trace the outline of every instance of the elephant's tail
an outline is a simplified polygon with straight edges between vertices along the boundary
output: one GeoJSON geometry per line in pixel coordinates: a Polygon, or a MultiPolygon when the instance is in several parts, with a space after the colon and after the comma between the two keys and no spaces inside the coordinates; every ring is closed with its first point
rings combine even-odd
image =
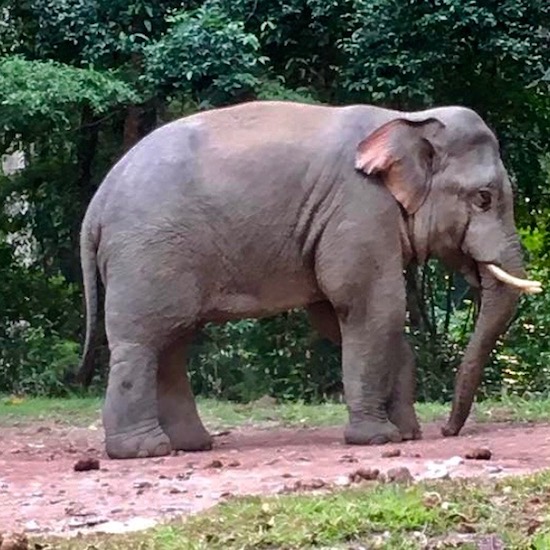
{"type": "Polygon", "coordinates": [[[80,239],[81,265],[83,276],[86,310],[86,333],[82,361],[77,376],[77,381],[85,387],[89,386],[92,380],[95,368],[94,350],[96,341],[97,331],[98,288],[97,281],[97,240],[85,218],[82,228],[80,239]]]}

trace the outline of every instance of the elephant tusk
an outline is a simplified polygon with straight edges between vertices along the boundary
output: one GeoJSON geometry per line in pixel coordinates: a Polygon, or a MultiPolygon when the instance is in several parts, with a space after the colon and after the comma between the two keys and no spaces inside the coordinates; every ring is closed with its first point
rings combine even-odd
{"type": "Polygon", "coordinates": [[[542,285],[539,281],[535,281],[518,278],[509,274],[504,270],[493,264],[486,264],[486,267],[495,278],[504,283],[514,287],[526,293],[533,294],[542,292],[542,285]]]}

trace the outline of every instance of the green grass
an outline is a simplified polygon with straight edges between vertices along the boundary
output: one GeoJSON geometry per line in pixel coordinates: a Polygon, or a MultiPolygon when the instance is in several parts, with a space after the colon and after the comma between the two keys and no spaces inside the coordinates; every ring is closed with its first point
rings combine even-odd
{"type": "Polygon", "coordinates": [[[85,425],[97,420],[101,406],[102,400],[98,397],[74,397],[64,398],[26,397],[22,398],[7,396],[0,396],[0,426],[17,422],[51,421],[73,425],[85,425]]]}
{"type": "MultiPolygon", "coordinates": [[[[219,505],[205,513],[171,522],[143,532],[124,535],[96,535],[62,541],[49,539],[50,547],[62,550],[174,550],[185,549],[194,550],[297,549],[314,548],[349,549],[358,547],[408,550],[426,548],[455,548],[457,537],[465,537],[466,544],[460,548],[478,548],[483,537],[495,536],[509,549],[526,549],[541,550],[550,548],[550,518],[547,507],[550,500],[550,472],[528,477],[495,482],[453,481],[423,483],[409,487],[372,483],[323,495],[301,494],[265,498],[257,497],[240,498],[219,505]]],[[[489,549],[503,546],[482,546],[489,549]]]]}
{"type": "MultiPolygon", "coordinates": [[[[211,430],[227,429],[250,425],[263,427],[282,426],[318,426],[341,425],[346,422],[346,411],[344,405],[338,403],[308,404],[300,402],[273,405],[260,403],[240,404],[201,398],[197,402],[201,416],[211,430]]],[[[86,425],[99,420],[102,399],[98,397],[73,397],[61,399],[31,397],[22,399],[5,396],[0,398],[0,425],[7,425],[16,422],[32,422],[40,420],[77,425],[86,425]]],[[[478,422],[498,421],[514,421],[521,422],[550,420],[550,399],[525,399],[507,397],[501,400],[488,400],[476,404],[473,414],[478,422]]],[[[421,422],[442,421],[448,414],[451,406],[435,403],[419,403],[416,408],[421,422]]]]}

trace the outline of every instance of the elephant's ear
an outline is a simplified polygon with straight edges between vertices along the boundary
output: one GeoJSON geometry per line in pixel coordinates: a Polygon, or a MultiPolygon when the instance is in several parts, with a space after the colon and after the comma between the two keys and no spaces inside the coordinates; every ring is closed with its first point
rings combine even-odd
{"type": "Polygon", "coordinates": [[[368,175],[377,174],[381,176],[385,184],[396,199],[405,209],[410,214],[415,213],[427,197],[430,188],[436,154],[434,142],[438,133],[445,125],[436,118],[430,118],[422,121],[412,121],[404,119],[396,119],[389,122],[380,127],[362,141],[357,148],[356,161],[356,169],[363,171],[368,175]]]}

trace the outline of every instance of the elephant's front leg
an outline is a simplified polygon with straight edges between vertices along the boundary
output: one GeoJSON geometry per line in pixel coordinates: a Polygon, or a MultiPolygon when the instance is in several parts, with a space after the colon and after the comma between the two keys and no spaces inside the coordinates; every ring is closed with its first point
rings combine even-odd
{"type": "MultiPolygon", "coordinates": [[[[387,409],[390,422],[396,426],[405,440],[420,439],[422,435],[420,426],[417,419],[414,407],[416,382],[415,374],[416,374],[414,355],[407,338],[403,335],[400,348],[393,350],[391,359],[394,363],[395,379],[393,390],[390,396],[387,409]]],[[[319,331],[322,336],[331,340],[334,344],[341,345],[341,337],[338,319],[332,305],[327,300],[310,305],[307,309],[312,326],[319,331]]]]}
{"type": "Polygon", "coordinates": [[[423,436],[417,419],[414,407],[416,382],[415,358],[410,344],[403,333],[400,348],[396,348],[395,352],[396,372],[395,381],[388,405],[388,413],[389,419],[393,424],[397,426],[404,440],[419,439],[423,436]]]}
{"type": "Polygon", "coordinates": [[[345,430],[345,442],[352,444],[379,444],[402,441],[402,436],[398,428],[388,419],[388,407],[393,390],[397,372],[395,350],[400,349],[406,316],[406,298],[401,256],[395,253],[387,255],[380,253],[398,248],[399,238],[398,232],[387,228],[385,236],[388,242],[380,243],[372,236],[378,233],[363,216],[350,209],[349,218],[357,214],[356,223],[349,221],[339,223],[332,232],[327,230],[318,248],[316,263],[316,275],[321,290],[332,305],[339,321],[342,345],[342,362],[344,393],[350,421],[345,430]]]}
{"type": "Polygon", "coordinates": [[[395,380],[394,362],[390,358],[391,348],[395,346],[396,340],[393,315],[383,308],[378,308],[375,318],[363,308],[354,307],[341,321],[342,333],[342,358],[344,390],[349,416],[349,422],[345,430],[345,441],[350,444],[366,445],[402,441],[402,436],[398,428],[388,419],[388,406],[395,380]]]}

